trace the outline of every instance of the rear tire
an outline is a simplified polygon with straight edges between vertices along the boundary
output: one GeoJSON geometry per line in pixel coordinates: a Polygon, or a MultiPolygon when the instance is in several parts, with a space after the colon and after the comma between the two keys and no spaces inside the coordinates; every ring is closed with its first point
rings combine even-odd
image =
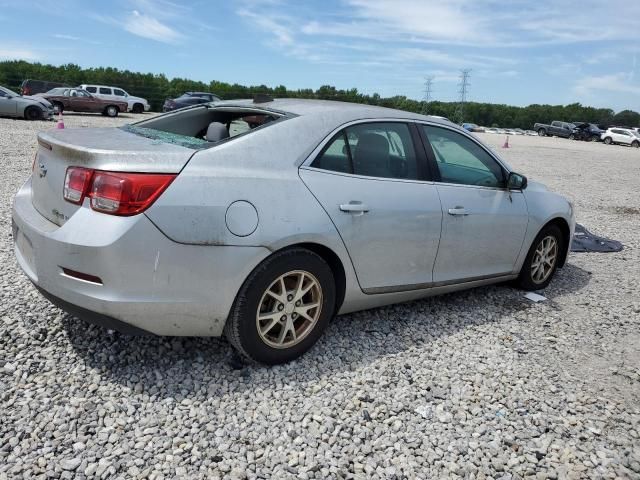
{"type": "Polygon", "coordinates": [[[109,117],[113,118],[118,116],[119,111],[118,107],[112,105],[105,107],[104,114],[105,114],[109,117]]]}
{"type": "Polygon", "coordinates": [[[31,106],[26,109],[25,110],[24,115],[26,120],[41,120],[43,115],[43,113],[38,107],[34,106],[31,106]]]}
{"type": "Polygon", "coordinates": [[[62,103],[58,102],[54,102],[53,105],[55,114],[60,113],[61,113],[64,111],[64,107],[62,103]]]}
{"type": "Polygon", "coordinates": [[[600,139],[600,137],[596,135],[593,135],[590,140],[593,142],[598,142],[600,139]]]}
{"type": "Polygon", "coordinates": [[[561,254],[565,247],[561,229],[554,224],[545,226],[536,237],[532,244],[526,257],[516,283],[521,288],[528,291],[537,290],[541,290],[547,287],[551,281],[557,269],[561,254]]]}
{"type": "Polygon", "coordinates": [[[604,139],[604,143],[608,145],[612,144],[612,139],[610,137],[607,137],[604,139]]]}
{"type": "Polygon", "coordinates": [[[575,136],[574,134],[570,134],[568,138],[571,140],[575,140],[575,136]]]}
{"type": "Polygon", "coordinates": [[[331,268],[318,254],[302,248],[294,248],[278,252],[265,260],[250,274],[238,293],[225,327],[225,335],[233,347],[244,357],[255,362],[272,365],[288,362],[300,356],[310,349],[320,337],[334,314],[336,297],[335,282],[331,268]]]}

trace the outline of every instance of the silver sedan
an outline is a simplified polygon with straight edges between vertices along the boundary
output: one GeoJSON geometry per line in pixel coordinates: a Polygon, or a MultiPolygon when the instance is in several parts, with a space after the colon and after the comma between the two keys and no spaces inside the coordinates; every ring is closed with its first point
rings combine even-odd
{"type": "Polygon", "coordinates": [[[294,359],[312,347],[334,315],[500,282],[513,281],[526,290],[545,289],[557,269],[565,264],[575,223],[572,205],[565,198],[515,172],[478,139],[447,120],[378,107],[325,101],[266,99],[219,102],[187,108],[119,128],[50,130],[39,134],[33,174],[16,195],[12,213],[16,256],[27,277],[53,302],[77,316],[122,332],[188,336],[225,336],[244,357],[273,365],[294,359]]]}
{"type": "Polygon", "coordinates": [[[53,105],[45,99],[40,97],[24,96],[18,94],[4,87],[0,86],[0,116],[14,117],[23,118],[29,120],[46,120],[52,118],[54,114],[53,105]]]}

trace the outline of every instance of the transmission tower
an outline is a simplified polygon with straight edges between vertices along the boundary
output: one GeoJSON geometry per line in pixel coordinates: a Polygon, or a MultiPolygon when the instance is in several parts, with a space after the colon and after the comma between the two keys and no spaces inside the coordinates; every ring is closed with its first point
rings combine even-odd
{"type": "Polygon", "coordinates": [[[434,79],[433,75],[425,78],[425,82],[424,93],[421,109],[421,114],[427,115],[428,111],[428,107],[431,101],[432,95],[432,84],[434,79]]]}
{"type": "Polygon", "coordinates": [[[460,74],[459,93],[459,103],[456,112],[456,120],[459,124],[464,121],[464,107],[467,100],[468,89],[470,85],[469,81],[471,72],[471,69],[463,69],[460,74]]]}

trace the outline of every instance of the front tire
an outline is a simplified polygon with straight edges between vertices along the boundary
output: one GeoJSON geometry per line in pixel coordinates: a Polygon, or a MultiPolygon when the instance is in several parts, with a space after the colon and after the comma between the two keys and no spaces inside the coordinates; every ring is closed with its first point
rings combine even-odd
{"type": "Polygon", "coordinates": [[[547,136],[547,134],[546,130],[541,128],[542,129],[539,129],[537,133],[538,133],[539,136],[547,136]]]}
{"type": "Polygon", "coordinates": [[[118,107],[111,105],[106,107],[104,113],[109,117],[113,118],[118,116],[119,111],[118,107]]]}
{"type": "Polygon", "coordinates": [[[42,112],[38,107],[34,106],[30,106],[25,110],[24,115],[26,120],[41,120],[43,115],[42,116],[42,112]]]}
{"type": "Polygon", "coordinates": [[[575,136],[574,134],[570,134],[568,138],[571,140],[575,140],[575,136]]]}
{"type": "Polygon", "coordinates": [[[137,103],[133,105],[132,112],[136,114],[139,114],[144,112],[144,107],[142,104],[138,103],[137,103]]]}
{"type": "Polygon", "coordinates": [[[639,148],[640,146],[640,142],[636,141],[632,142],[631,146],[635,148],[639,148]]]}
{"type": "Polygon", "coordinates": [[[604,143],[608,145],[612,144],[612,139],[610,137],[607,137],[604,139],[604,143]]]}
{"type": "Polygon", "coordinates": [[[247,359],[269,365],[286,363],[302,355],[312,347],[323,333],[334,313],[336,299],[335,282],[331,268],[318,254],[302,248],[294,248],[275,253],[259,265],[249,276],[239,291],[225,326],[225,335],[234,348],[247,359]]]}
{"type": "Polygon", "coordinates": [[[565,247],[562,233],[559,227],[555,225],[548,225],[542,229],[535,239],[525,259],[517,281],[518,286],[523,289],[528,291],[537,290],[541,290],[547,287],[551,281],[558,267],[561,253],[565,247]]]}

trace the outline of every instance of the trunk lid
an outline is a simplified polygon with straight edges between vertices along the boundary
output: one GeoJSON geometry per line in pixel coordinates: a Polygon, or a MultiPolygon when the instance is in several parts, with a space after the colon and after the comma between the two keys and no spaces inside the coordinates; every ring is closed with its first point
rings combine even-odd
{"type": "Polygon", "coordinates": [[[80,207],[64,200],[63,195],[64,184],[67,167],[76,166],[100,170],[123,172],[167,173],[179,173],[196,151],[195,149],[168,143],[161,140],[148,138],[116,128],[98,128],[94,129],[77,129],[51,130],[38,134],[38,147],[32,179],[32,204],[45,218],[58,225],[63,225],[80,207]]]}

